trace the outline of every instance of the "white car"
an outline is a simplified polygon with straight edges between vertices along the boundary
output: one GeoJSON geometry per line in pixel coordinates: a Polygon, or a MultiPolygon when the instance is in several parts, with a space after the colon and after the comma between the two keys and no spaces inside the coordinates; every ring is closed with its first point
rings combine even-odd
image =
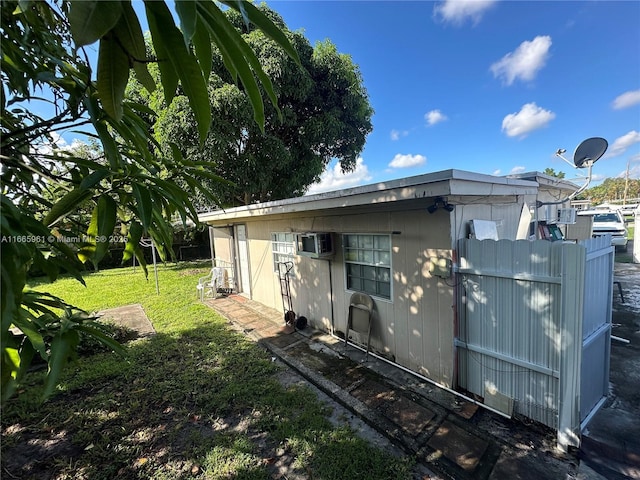
{"type": "Polygon", "coordinates": [[[578,212],[578,215],[593,215],[593,224],[592,233],[593,237],[609,234],[612,236],[611,244],[619,249],[626,252],[628,240],[628,233],[623,216],[619,210],[588,210],[578,212]]]}

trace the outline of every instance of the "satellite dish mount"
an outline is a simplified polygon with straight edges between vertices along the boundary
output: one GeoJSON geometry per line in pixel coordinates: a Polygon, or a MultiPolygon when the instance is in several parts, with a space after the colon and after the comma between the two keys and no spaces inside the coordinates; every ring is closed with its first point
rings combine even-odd
{"type": "Polygon", "coordinates": [[[558,149],[555,154],[557,156],[574,168],[587,169],[586,183],[565,199],[555,202],[537,202],[537,208],[546,205],[552,205],[561,204],[572,199],[584,191],[590,184],[592,177],[592,168],[596,161],[600,159],[606,151],[608,147],[608,143],[606,139],[599,137],[593,137],[585,140],[579,144],[574,153],[573,163],[566,159],[563,155],[566,151],[565,149],[558,149]]]}

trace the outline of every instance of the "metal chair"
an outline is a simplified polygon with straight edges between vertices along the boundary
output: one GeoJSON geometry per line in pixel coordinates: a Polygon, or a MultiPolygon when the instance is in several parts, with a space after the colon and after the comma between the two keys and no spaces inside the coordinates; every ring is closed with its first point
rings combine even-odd
{"type": "Polygon", "coordinates": [[[367,360],[370,347],[371,326],[371,322],[374,305],[373,299],[368,294],[357,292],[351,296],[348,314],[347,326],[345,334],[345,350],[347,346],[349,335],[349,329],[358,333],[367,335],[367,345],[365,357],[365,361],[367,360]]]}

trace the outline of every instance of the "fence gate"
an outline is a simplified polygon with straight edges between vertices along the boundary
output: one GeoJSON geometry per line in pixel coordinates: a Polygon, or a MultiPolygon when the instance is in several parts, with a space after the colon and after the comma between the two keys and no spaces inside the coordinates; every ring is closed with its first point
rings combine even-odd
{"type": "Polygon", "coordinates": [[[614,248],[610,246],[610,240],[608,236],[593,239],[580,243],[586,247],[586,260],[584,306],[584,317],[582,335],[583,342],[581,380],[581,392],[580,415],[581,425],[583,429],[604,401],[609,389],[610,347],[612,308],[614,257],[614,248]]]}
{"type": "Polygon", "coordinates": [[[558,431],[558,443],[564,448],[570,445],[579,445],[581,424],[607,394],[612,272],[612,248],[603,246],[607,239],[591,239],[580,245],[559,242],[462,239],[459,243],[458,287],[460,306],[456,340],[458,386],[483,398],[486,404],[510,414],[515,413],[543,423],[558,431]]]}

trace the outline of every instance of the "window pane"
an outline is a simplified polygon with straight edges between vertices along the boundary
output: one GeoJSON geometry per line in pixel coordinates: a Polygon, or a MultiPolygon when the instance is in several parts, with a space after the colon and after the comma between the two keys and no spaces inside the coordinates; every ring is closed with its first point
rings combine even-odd
{"type": "Polygon", "coordinates": [[[358,241],[358,247],[361,248],[372,249],[373,247],[373,236],[369,235],[360,235],[358,241]]]}
{"type": "Polygon", "coordinates": [[[357,235],[346,235],[345,238],[345,246],[350,247],[354,248],[358,246],[358,240],[357,235]]]}
{"type": "Polygon", "coordinates": [[[347,249],[345,252],[345,260],[348,261],[358,261],[358,252],[357,250],[353,250],[347,249]]]}
{"type": "MultiPolygon", "coordinates": [[[[279,273],[279,263],[289,262],[294,263],[295,244],[294,243],[294,234],[287,232],[275,232],[271,234],[272,244],[271,242],[272,251],[273,271],[279,273]]],[[[290,273],[291,276],[293,274],[293,270],[290,273]]]]}
{"type": "Polygon", "coordinates": [[[363,283],[363,290],[368,293],[375,295],[377,294],[376,287],[376,282],[371,280],[364,280],[363,283]]]}
{"type": "Polygon", "coordinates": [[[378,295],[382,297],[389,298],[391,297],[390,288],[390,284],[388,283],[378,283],[378,295]]]}
{"type": "Polygon", "coordinates": [[[362,269],[362,276],[366,279],[375,280],[376,278],[376,271],[375,267],[367,266],[363,266],[362,269]]]}
{"type": "Polygon", "coordinates": [[[390,256],[389,252],[385,251],[377,251],[375,252],[374,253],[374,260],[375,264],[380,265],[390,265],[390,256]]]}
{"type": "Polygon", "coordinates": [[[381,282],[391,283],[390,282],[390,269],[386,268],[376,268],[376,279],[381,282]]]}
{"type": "Polygon", "coordinates": [[[370,250],[360,250],[358,253],[358,260],[359,262],[372,264],[373,262],[373,254],[374,252],[370,250]]]}
{"type": "Polygon", "coordinates": [[[361,267],[360,265],[352,264],[347,264],[347,274],[351,276],[361,276],[361,267]]]}
{"type": "Polygon", "coordinates": [[[359,234],[344,235],[343,239],[347,289],[363,292],[385,298],[391,298],[391,241],[389,235],[359,234]]]}
{"type": "Polygon", "coordinates": [[[351,290],[362,291],[362,282],[360,278],[354,277],[347,277],[347,288],[351,290]]]}
{"type": "Polygon", "coordinates": [[[376,249],[385,250],[390,250],[390,237],[386,235],[375,236],[375,247],[376,249]]]}

